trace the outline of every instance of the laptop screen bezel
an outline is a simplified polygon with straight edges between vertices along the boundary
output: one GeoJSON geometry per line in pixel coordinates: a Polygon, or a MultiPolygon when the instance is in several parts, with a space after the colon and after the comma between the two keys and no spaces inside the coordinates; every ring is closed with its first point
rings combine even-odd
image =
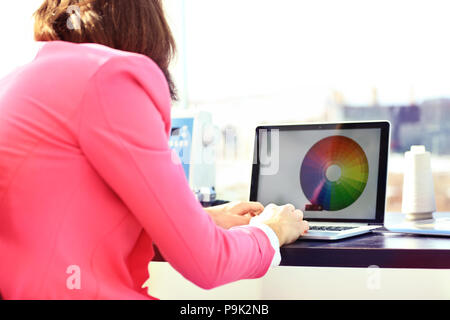
{"type": "MultiPolygon", "coordinates": [[[[371,122],[349,122],[327,123],[303,124],[275,125],[266,125],[258,126],[255,131],[254,158],[253,157],[252,173],[250,193],[250,201],[258,201],[258,189],[260,166],[260,161],[259,157],[260,153],[259,148],[260,130],[298,131],[317,130],[335,130],[358,129],[380,129],[380,140],[379,163],[376,204],[376,213],[374,219],[349,219],[317,218],[308,218],[308,221],[339,222],[350,222],[374,224],[383,224],[384,220],[386,201],[386,194],[388,161],[390,142],[390,125],[389,121],[373,121],[371,122]]],[[[302,210],[305,208],[298,208],[302,210]]]]}

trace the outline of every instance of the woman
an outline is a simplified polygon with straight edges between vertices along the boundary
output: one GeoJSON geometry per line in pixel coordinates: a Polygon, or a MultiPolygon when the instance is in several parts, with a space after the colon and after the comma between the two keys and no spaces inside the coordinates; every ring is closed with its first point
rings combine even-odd
{"type": "Polygon", "coordinates": [[[147,266],[153,255],[153,243],[157,245],[165,259],[185,277],[202,288],[210,288],[241,279],[262,277],[271,265],[279,264],[279,247],[296,239],[308,229],[307,222],[302,220],[302,212],[289,205],[264,207],[258,203],[231,204],[204,210],[196,200],[188,186],[181,166],[173,161],[168,145],[171,97],[176,99],[176,91],[168,70],[175,46],[159,0],[100,0],[72,1],[46,0],[35,14],[35,39],[46,43],[33,61],[0,82],[0,289],[4,299],[151,299],[141,287],[148,277],[147,266]]]}

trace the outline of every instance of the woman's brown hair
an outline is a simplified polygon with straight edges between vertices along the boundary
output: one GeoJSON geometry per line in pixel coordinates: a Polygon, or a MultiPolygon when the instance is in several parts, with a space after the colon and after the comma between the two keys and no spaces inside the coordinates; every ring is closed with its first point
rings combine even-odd
{"type": "Polygon", "coordinates": [[[97,43],[117,49],[146,55],[154,61],[163,72],[168,82],[172,99],[177,100],[176,89],[168,69],[176,50],[175,42],[165,16],[161,0],[46,0],[35,13],[35,21],[34,32],[36,41],[48,41],[59,40],[77,43],[97,43]]]}

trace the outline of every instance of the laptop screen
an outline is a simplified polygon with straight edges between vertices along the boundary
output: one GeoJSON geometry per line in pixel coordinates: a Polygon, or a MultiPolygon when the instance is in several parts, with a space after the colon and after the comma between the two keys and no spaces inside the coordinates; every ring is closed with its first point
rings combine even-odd
{"type": "Polygon", "coordinates": [[[258,176],[252,183],[252,192],[258,201],[265,205],[272,203],[280,205],[290,203],[304,212],[304,219],[334,221],[375,221],[377,217],[377,209],[384,206],[386,176],[387,146],[386,135],[382,135],[382,128],[372,125],[322,125],[263,127],[258,128],[258,145],[256,149],[260,156],[256,158],[258,170],[254,171],[258,176]],[[380,183],[382,194],[383,204],[379,203],[380,183]]]}

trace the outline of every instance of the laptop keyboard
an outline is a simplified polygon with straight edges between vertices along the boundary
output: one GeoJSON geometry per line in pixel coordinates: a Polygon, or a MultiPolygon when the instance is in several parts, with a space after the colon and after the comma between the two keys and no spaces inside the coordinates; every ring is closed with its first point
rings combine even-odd
{"type": "Polygon", "coordinates": [[[310,226],[309,230],[324,231],[341,231],[353,229],[358,227],[340,226],[310,226]]]}

